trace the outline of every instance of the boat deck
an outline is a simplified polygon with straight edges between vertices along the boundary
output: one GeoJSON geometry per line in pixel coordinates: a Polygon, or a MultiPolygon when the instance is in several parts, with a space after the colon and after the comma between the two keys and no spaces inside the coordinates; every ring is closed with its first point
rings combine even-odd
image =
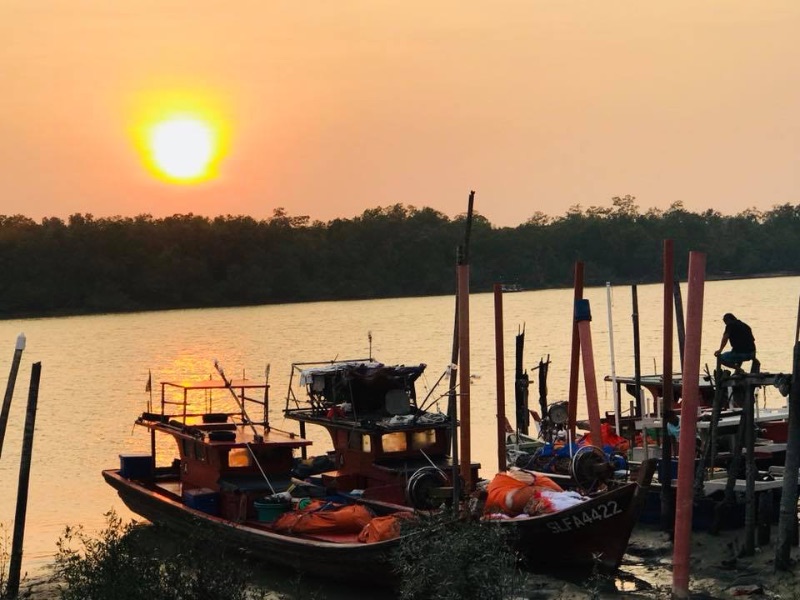
{"type": "MultiPolygon", "coordinates": [[[[254,519],[247,519],[241,524],[260,530],[273,532],[277,534],[315,541],[340,544],[359,544],[358,533],[319,532],[314,534],[304,533],[294,533],[280,532],[275,530],[272,522],[261,521],[254,519]]],[[[182,502],[182,485],[180,481],[168,481],[157,481],[154,485],[154,490],[158,493],[163,494],[173,500],[182,502]]],[[[385,506],[389,508],[396,508],[396,507],[377,502],[369,502],[378,507],[385,506]]]]}

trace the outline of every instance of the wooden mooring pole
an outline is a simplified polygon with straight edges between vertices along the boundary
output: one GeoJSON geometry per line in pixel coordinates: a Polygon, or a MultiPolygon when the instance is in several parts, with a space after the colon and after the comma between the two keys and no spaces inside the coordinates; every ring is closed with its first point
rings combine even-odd
{"type": "Polygon", "coordinates": [[[684,359],[684,351],[686,337],[682,297],[680,283],[677,279],[674,282],[674,291],[673,289],[675,305],[676,325],[679,349],[680,364],[683,365],[684,359]]]}
{"type": "MultiPolygon", "coordinates": [[[[633,333],[634,355],[634,373],[636,398],[636,416],[641,418],[646,416],[643,405],[641,385],[641,363],[639,322],[638,297],[637,285],[631,285],[632,297],[632,315],[633,333]]],[[[647,433],[645,428],[642,438],[645,458],[649,458],[647,450],[647,433]]]]}
{"type": "Polygon", "coordinates": [[[504,361],[503,348],[504,344],[503,327],[503,293],[501,284],[495,282],[494,287],[495,329],[496,353],[497,424],[498,456],[498,471],[502,472],[506,470],[505,426],[506,420],[505,406],[504,361]]]}
{"type": "MultiPolygon", "coordinates": [[[[574,440],[575,436],[577,416],[578,386],[579,378],[580,350],[580,341],[578,327],[578,323],[574,318],[574,304],[573,305],[573,323],[571,347],[570,373],[568,395],[568,420],[567,424],[570,440],[574,440]]],[[[583,298],[584,278],[584,264],[580,261],[576,261],[574,268],[574,303],[579,300],[583,298]]]]}
{"type": "Polygon", "coordinates": [[[590,325],[591,319],[591,313],[589,301],[585,299],[575,301],[575,319],[578,325],[582,361],[584,366],[584,381],[586,390],[588,414],[592,441],[592,445],[602,449],[603,445],[597,386],[590,325]]]}
{"type": "Polygon", "coordinates": [[[470,399],[470,349],[469,326],[469,298],[470,290],[469,285],[470,269],[468,264],[457,266],[458,288],[459,352],[459,399],[461,462],[460,470],[466,493],[472,493],[471,452],[470,399]]]}
{"type": "Polygon", "coordinates": [[[687,333],[683,369],[683,396],[679,440],[679,458],[673,562],[673,597],[682,600],[689,597],[690,556],[691,552],[691,532],[693,505],[693,485],[695,473],[696,432],[699,391],[704,283],[706,258],[704,253],[692,251],[689,260],[689,286],[687,308],[687,333]]]}
{"type": "Polygon", "coordinates": [[[20,578],[29,485],[34,431],[41,371],[41,362],[32,364],[31,376],[22,447],[14,528],[6,592],[9,598],[16,599],[19,591],[20,578]]]}
{"type": "Polygon", "coordinates": [[[11,403],[23,351],[25,347],[26,339],[22,332],[17,338],[14,354],[3,403],[0,413],[0,456],[2,455],[3,443],[9,415],[11,403]]]}
{"type": "Polygon", "coordinates": [[[674,523],[672,476],[672,440],[669,433],[668,420],[672,413],[673,405],[673,321],[672,314],[674,302],[673,297],[674,268],[673,247],[673,240],[665,240],[663,246],[663,348],[661,417],[662,421],[661,442],[662,448],[659,478],[661,485],[661,527],[663,531],[672,531],[674,523]]]}
{"type": "Polygon", "coordinates": [[[779,515],[775,560],[775,569],[788,572],[792,568],[791,553],[791,546],[797,544],[798,534],[798,518],[797,514],[798,492],[798,471],[800,467],[800,339],[800,306],[799,309],[793,356],[793,371],[788,406],[788,436],[781,501],[779,515]]]}
{"type": "MultiPolygon", "coordinates": [[[[459,353],[459,302],[458,283],[455,296],[454,325],[451,359],[451,368],[449,384],[447,411],[451,426],[451,449],[452,467],[451,476],[453,487],[453,506],[458,506],[461,490],[459,472],[458,412],[456,398],[456,387],[458,375],[459,353]]],[[[468,202],[464,242],[457,250],[457,265],[468,264],[469,260],[469,251],[475,192],[470,190],[468,202]]]]}

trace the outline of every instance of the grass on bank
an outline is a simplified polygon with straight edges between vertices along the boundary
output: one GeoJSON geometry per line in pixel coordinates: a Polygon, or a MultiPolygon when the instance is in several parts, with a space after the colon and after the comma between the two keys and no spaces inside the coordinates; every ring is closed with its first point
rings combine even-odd
{"type": "Polygon", "coordinates": [[[67,527],[58,541],[54,572],[62,600],[102,600],[112,598],[119,600],[183,600],[191,598],[206,598],[210,600],[245,600],[253,597],[248,595],[248,581],[250,574],[242,562],[232,555],[231,551],[198,532],[177,539],[175,547],[153,546],[160,538],[151,534],[150,527],[143,527],[133,523],[123,524],[121,518],[113,512],[106,513],[107,527],[93,538],[80,527],[67,527]]]}
{"type": "MultiPolygon", "coordinates": [[[[157,526],[125,523],[112,511],[106,514],[107,526],[93,537],[81,527],[67,527],[58,541],[53,571],[57,597],[61,600],[191,600],[199,598],[210,600],[288,600],[289,596],[264,590],[253,584],[253,573],[240,553],[225,547],[203,535],[200,528],[192,534],[183,536],[167,535],[157,526]]],[[[398,578],[396,593],[400,600],[425,598],[432,600],[506,600],[520,597],[527,579],[517,568],[517,557],[510,544],[510,540],[501,528],[483,526],[479,523],[453,519],[451,515],[440,515],[404,525],[404,532],[413,531],[415,535],[404,536],[393,558],[398,578]]],[[[0,600],[6,600],[8,545],[0,543],[0,600]]],[[[322,598],[322,589],[311,589],[298,577],[294,589],[303,599],[322,598]]],[[[21,590],[19,598],[31,597],[25,590],[21,590]]]]}
{"type": "Polygon", "coordinates": [[[527,578],[518,568],[519,559],[512,547],[513,535],[504,528],[490,526],[477,521],[454,518],[452,514],[443,513],[430,519],[404,524],[404,533],[412,532],[416,535],[403,536],[395,558],[399,582],[398,595],[401,600],[411,600],[423,598],[434,600],[502,600],[521,597],[527,578]]]}

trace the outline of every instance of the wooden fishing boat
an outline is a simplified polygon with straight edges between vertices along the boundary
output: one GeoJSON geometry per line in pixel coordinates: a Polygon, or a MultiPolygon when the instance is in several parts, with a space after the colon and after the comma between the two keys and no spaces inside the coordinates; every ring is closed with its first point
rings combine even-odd
{"type": "MultiPolygon", "coordinates": [[[[453,470],[456,466],[449,452],[453,427],[445,414],[426,410],[436,401],[432,389],[422,401],[417,399],[414,383],[424,370],[426,365],[388,366],[369,360],[294,364],[298,382],[305,390],[305,398],[298,398],[290,384],[285,415],[300,422],[300,434],[304,437],[306,424],[322,425],[331,435],[336,469],[319,475],[319,483],[329,489],[363,488],[362,497],[409,505],[419,509],[432,509],[453,498],[453,470]]],[[[583,569],[610,572],[617,569],[624,554],[653,473],[654,462],[641,469],[639,480],[628,483],[610,482],[580,505],[563,511],[523,518],[486,521],[485,525],[513,528],[515,544],[526,569],[552,572],[555,565],[575,571],[583,569]]],[[[579,474],[592,471],[596,464],[593,454],[582,452],[576,463],[579,474]]],[[[473,481],[477,481],[478,464],[472,463],[473,481]]],[[[531,442],[540,445],[541,441],[530,438],[531,442]]]]}
{"type": "MultiPolygon", "coordinates": [[[[345,581],[356,581],[390,586],[395,580],[390,556],[399,543],[399,538],[373,543],[360,542],[356,533],[327,533],[291,534],[274,530],[271,523],[263,522],[253,516],[238,520],[209,513],[205,508],[193,509],[177,494],[167,494],[158,483],[144,479],[138,480],[122,476],[119,470],[105,470],[103,475],[107,483],[114,487],[130,510],[152,522],[164,525],[174,530],[191,535],[201,530],[204,539],[213,539],[257,557],[265,562],[324,577],[345,581]]],[[[355,501],[367,506],[377,516],[392,514],[399,510],[397,506],[383,507],[376,503],[355,501]]],[[[342,502],[346,499],[335,499],[342,502]]]]}
{"type": "Polygon", "coordinates": [[[161,383],[161,411],[146,411],[135,422],[152,434],[149,454],[120,454],[120,468],[102,471],[103,476],[132,511],[153,522],[186,532],[199,527],[204,535],[242,549],[269,562],[336,579],[389,584],[394,579],[389,555],[399,542],[391,522],[414,513],[412,509],[346,494],[344,488],[337,491],[299,484],[293,476],[297,452],[305,450],[312,442],[296,434],[278,430],[268,423],[268,384],[249,381],[228,381],[220,369],[221,380],[161,383]],[[214,411],[212,393],[232,394],[235,398],[235,410],[214,411]],[[168,444],[174,448],[165,465],[161,455],[168,444]],[[261,413],[256,421],[248,411],[261,413]],[[373,526],[380,522],[384,526],[378,531],[373,526]],[[338,524],[330,528],[331,519],[338,524]]]}
{"type": "MultiPolygon", "coordinates": [[[[149,520],[184,532],[200,527],[204,535],[239,548],[268,562],[331,578],[393,584],[392,553],[400,543],[399,527],[385,526],[452,502],[460,506],[470,490],[459,490],[458,466],[448,452],[453,430],[451,420],[438,411],[430,411],[432,392],[418,401],[414,384],[426,365],[390,366],[368,360],[295,365],[293,370],[307,397],[301,399],[290,389],[284,414],[300,423],[301,434],[281,431],[268,423],[268,384],[225,379],[194,382],[161,382],[161,410],[148,409],[135,422],[151,433],[150,453],[120,455],[120,468],[103,471],[103,476],[132,511],[149,520]],[[347,510],[367,512],[369,519],[344,529],[285,527],[282,522],[298,523],[308,509],[314,515],[319,506],[344,514],[347,510]],[[304,435],[308,424],[323,426],[330,434],[334,450],[320,462],[305,456],[311,443],[304,435]],[[235,396],[234,410],[215,410],[213,393],[235,396]],[[316,474],[300,473],[299,468],[318,463],[323,465],[316,474]],[[291,500],[291,505],[276,506],[280,500],[291,500]],[[311,510],[302,506],[313,501],[311,510]]],[[[528,569],[548,569],[555,552],[559,563],[574,569],[589,565],[610,571],[618,566],[639,506],[639,491],[650,481],[645,479],[596,494],[580,507],[553,514],[501,522],[498,526],[516,528],[518,546],[528,569]]],[[[478,464],[469,465],[477,481],[478,464]]]]}
{"type": "Polygon", "coordinates": [[[611,573],[617,570],[626,551],[631,534],[639,518],[656,465],[655,460],[649,460],[642,466],[635,481],[626,483],[612,482],[603,491],[592,495],[585,501],[560,511],[532,516],[523,515],[512,518],[489,519],[485,522],[492,525],[513,529],[512,539],[516,549],[520,554],[525,568],[532,571],[553,573],[566,572],[573,574],[598,572],[611,573]]]}

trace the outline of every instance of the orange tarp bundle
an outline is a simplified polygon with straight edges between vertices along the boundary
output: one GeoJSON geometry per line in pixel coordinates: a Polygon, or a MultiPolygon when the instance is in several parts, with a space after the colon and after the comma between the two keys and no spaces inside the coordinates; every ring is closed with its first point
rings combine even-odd
{"type": "Polygon", "coordinates": [[[305,510],[288,512],[282,515],[274,522],[273,527],[276,531],[281,531],[291,533],[360,533],[373,517],[372,513],[365,507],[361,505],[354,505],[344,506],[331,510],[317,510],[313,505],[305,510]]]}
{"type": "Polygon", "coordinates": [[[366,543],[373,543],[398,538],[400,535],[400,521],[415,517],[413,513],[405,512],[398,512],[390,515],[373,518],[362,530],[358,537],[358,541],[366,543]]]}
{"type": "MultiPolygon", "coordinates": [[[[635,437],[635,447],[643,447],[644,443],[642,433],[638,432],[635,437]]],[[[646,439],[649,446],[658,445],[659,441],[648,435],[646,439]]]]}
{"type": "Polygon", "coordinates": [[[510,470],[505,473],[498,473],[487,488],[488,497],[485,506],[485,513],[501,512],[514,517],[524,512],[526,505],[540,492],[545,489],[556,491],[564,491],[553,480],[539,473],[519,470],[510,470]]]}
{"type": "MultiPolygon", "coordinates": [[[[629,441],[620,436],[612,429],[611,425],[607,423],[602,423],[601,427],[602,447],[610,446],[617,450],[624,452],[629,449],[629,441]]],[[[590,433],[586,433],[581,439],[581,445],[593,445],[590,433]]]]}

